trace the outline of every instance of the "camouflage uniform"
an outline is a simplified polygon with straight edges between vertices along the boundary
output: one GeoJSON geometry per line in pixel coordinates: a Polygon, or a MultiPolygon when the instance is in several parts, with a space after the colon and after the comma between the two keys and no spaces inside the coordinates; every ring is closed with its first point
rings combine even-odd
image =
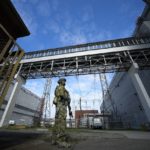
{"type": "Polygon", "coordinates": [[[65,89],[65,85],[66,79],[63,79],[63,78],[58,81],[59,85],[56,87],[55,92],[55,97],[53,103],[55,104],[56,108],[55,120],[55,124],[53,128],[53,133],[52,133],[53,135],[52,136],[53,144],[57,144],[64,147],[68,147],[69,146],[67,142],[66,143],[67,139],[66,139],[67,137],[65,131],[66,125],[67,109],[67,105],[69,109],[69,115],[73,116],[72,115],[70,104],[70,99],[69,92],[65,89]]]}

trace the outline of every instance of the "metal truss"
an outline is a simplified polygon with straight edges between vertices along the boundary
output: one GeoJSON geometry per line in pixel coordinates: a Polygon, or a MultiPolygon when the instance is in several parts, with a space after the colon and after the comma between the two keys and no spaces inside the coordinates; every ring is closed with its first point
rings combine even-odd
{"type": "Polygon", "coordinates": [[[40,126],[42,121],[44,124],[42,125],[44,125],[48,122],[46,121],[50,121],[51,113],[51,108],[50,97],[51,83],[52,83],[51,78],[49,78],[47,79],[46,80],[44,87],[43,95],[40,102],[39,103],[38,107],[37,108],[37,112],[35,112],[34,117],[34,125],[39,126],[40,126]]]}
{"type": "Polygon", "coordinates": [[[108,83],[107,78],[105,73],[100,73],[99,75],[102,91],[102,97],[103,99],[101,111],[103,114],[103,116],[105,112],[106,114],[108,110],[107,109],[106,104],[105,106],[105,101],[106,99],[110,100],[110,102],[112,109],[113,117],[116,117],[117,113],[115,107],[115,105],[114,100],[113,100],[110,92],[108,83]]]}
{"type": "Polygon", "coordinates": [[[50,99],[51,85],[52,83],[51,78],[50,78],[46,79],[46,80],[43,93],[44,104],[43,113],[43,118],[44,124],[46,121],[46,120],[50,119],[51,115],[51,106],[50,99]]]}
{"type": "Polygon", "coordinates": [[[24,54],[24,52],[20,47],[15,41],[13,38],[1,24],[0,25],[0,33],[2,33],[2,35],[0,35],[0,108],[2,104],[9,88],[11,83],[12,82],[20,64],[19,64],[24,54]]]}
{"type": "Polygon", "coordinates": [[[130,67],[133,62],[137,62],[141,70],[142,69],[146,69],[150,67],[150,50],[148,49],[143,49],[139,50],[126,51],[118,52],[114,52],[103,54],[99,54],[84,56],[80,56],[68,58],[64,58],[53,60],[49,60],[45,61],[28,63],[24,63],[20,75],[27,79],[44,78],[55,77],[68,76],[81,75],[94,74],[105,73],[118,72],[127,71],[130,67]]]}

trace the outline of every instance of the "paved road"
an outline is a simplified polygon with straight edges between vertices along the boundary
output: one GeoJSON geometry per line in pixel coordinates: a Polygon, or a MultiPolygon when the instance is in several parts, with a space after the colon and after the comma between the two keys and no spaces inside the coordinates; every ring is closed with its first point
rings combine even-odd
{"type": "Polygon", "coordinates": [[[7,148],[15,146],[31,140],[35,139],[41,135],[41,133],[24,132],[13,131],[0,131],[0,150],[7,149],[7,148]]]}
{"type": "Polygon", "coordinates": [[[150,150],[150,132],[132,131],[102,131],[98,132],[93,131],[95,132],[94,136],[88,136],[87,140],[81,142],[75,145],[74,148],[76,150],[80,149],[83,150],[150,150]]]}
{"type": "MultiPolygon", "coordinates": [[[[93,130],[77,130],[73,131],[69,131],[70,134],[73,140],[73,145],[72,150],[124,150],[150,150],[150,132],[134,131],[113,131],[93,130]]],[[[35,131],[30,130],[26,131],[0,131],[0,150],[6,149],[7,150],[56,150],[60,149],[55,146],[51,145],[50,139],[51,133],[46,131],[44,133],[41,129],[41,131],[35,131]]]]}

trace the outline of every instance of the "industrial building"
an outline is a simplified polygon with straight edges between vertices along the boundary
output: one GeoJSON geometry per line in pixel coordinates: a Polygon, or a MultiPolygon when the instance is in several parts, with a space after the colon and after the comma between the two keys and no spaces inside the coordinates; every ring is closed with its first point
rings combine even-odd
{"type": "MultiPolygon", "coordinates": [[[[111,121],[115,123],[113,124],[116,124],[116,127],[133,128],[141,128],[148,125],[148,121],[142,105],[137,93],[136,88],[135,88],[129,75],[126,73],[120,72],[122,73],[117,73],[114,77],[109,87],[109,94],[106,95],[104,101],[101,106],[101,110],[104,110],[104,112],[108,112],[112,114],[112,118],[113,117],[111,121]],[[120,124],[120,126],[117,125],[120,124]]],[[[148,71],[144,70],[139,72],[141,78],[149,94],[150,94],[150,71],[148,71]]],[[[112,126],[115,127],[115,125],[112,126]]]]}
{"type": "MultiPolygon", "coordinates": [[[[126,72],[115,73],[114,77],[109,86],[108,92],[107,93],[101,106],[101,111],[104,112],[108,112],[112,114],[111,119],[112,123],[111,121],[113,127],[118,127],[119,123],[119,127],[128,128],[148,128],[150,127],[150,123],[148,119],[149,114],[147,113],[146,115],[147,109],[144,105],[143,100],[140,96],[141,96],[138,92],[138,88],[135,84],[133,79],[131,76],[130,70],[126,72]]],[[[150,36],[150,6],[148,1],[146,1],[147,4],[141,16],[138,18],[136,28],[134,32],[133,36],[138,37],[145,37],[150,36]]],[[[150,71],[148,70],[138,70],[138,73],[141,80],[148,95],[150,96],[150,71]]]]}
{"type": "Polygon", "coordinates": [[[19,66],[19,63],[24,54],[24,50],[16,43],[16,41],[18,38],[26,36],[30,34],[27,28],[16,10],[10,0],[6,0],[4,1],[0,1],[0,65],[1,63],[0,70],[0,106],[1,106],[3,102],[8,90],[11,83],[12,82],[17,71],[19,66]]]}
{"type": "Polygon", "coordinates": [[[110,120],[109,120],[111,116],[111,114],[109,113],[99,113],[98,110],[76,110],[75,113],[75,127],[78,128],[93,128],[97,126],[97,128],[101,128],[106,129],[111,128],[109,127],[110,123],[110,120]],[[96,122],[95,120],[100,120],[100,122],[96,122]]]}
{"type": "Polygon", "coordinates": [[[98,110],[76,110],[75,113],[75,125],[77,128],[80,127],[88,127],[87,120],[87,119],[86,115],[89,114],[94,114],[92,115],[97,114],[98,114],[98,110]]]}
{"type": "Polygon", "coordinates": [[[12,120],[15,124],[20,125],[26,125],[31,126],[34,122],[39,116],[38,108],[40,108],[41,102],[41,98],[40,98],[28,90],[21,86],[25,83],[25,80],[16,74],[19,66],[19,62],[24,54],[24,52],[22,48],[16,43],[17,38],[23,37],[28,35],[30,34],[27,28],[10,0],[6,0],[4,1],[0,1],[0,65],[1,63],[0,70],[0,127],[8,125],[10,120],[12,120]]]}
{"type": "MultiPolygon", "coordinates": [[[[100,74],[115,71],[121,73],[116,73],[109,87],[108,91],[105,95],[101,108],[101,115],[109,114],[110,127],[116,127],[134,128],[147,127],[149,126],[150,118],[149,114],[150,102],[146,103],[149,99],[146,94],[150,95],[149,91],[150,87],[149,81],[150,77],[149,78],[150,71],[142,70],[137,73],[136,65],[138,65],[142,68],[146,67],[150,65],[143,64],[143,60],[149,62],[148,58],[150,56],[148,52],[150,45],[150,39],[146,37],[150,35],[150,23],[149,2],[145,0],[147,4],[141,16],[138,20],[136,28],[134,32],[134,36],[130,38],[121,39],[77,45],[60,48],[29,52],[24,55],[24,52],[16,42],[17,38],[29,35],[30,33],[15,9],[10,0],[3,1],[0,1],[0,56],[0,95],[1,119],[0,126],[8,125],[10,120],[14,120],[16,124],[33,126],[34,121],[41,117],[41,111],[42,101],[39,97],[22,87],[26,79],[44,78],[66,76],[71,75],[100,74]],[[135,76],[139,75],[138,80],[135,76]],[[121,72],[126,70],[126,73],[121,72]],[[13,50],[12,47],[16,47],[13,50]]],[[[76,111],[74,124],[79,127],[81,123],[81,119],[84,123],[84,114],[97,113],[99,112],[96,110],[83,110],[78,112],[76,111]]],[[[69,126],[70,120],[67,120],[67,126],[69,126]]]]}
{"type": "MultiPolygon", "coordinates": [[[[3,124],[3,126],[7,126],[8,125],[10,120],[12,120],[14,121],[16,125],[21,125],[32,126],[34,125],[34,121],[39,118],[40,111],[40,107],[39,106],[41,105],[42,99],[38,96],[30,91],[23,87],[21,87],[15,96],[15,105],[11,114],[10,113],[10,117],[7,117],[7,118],[3,124]]],[[[6,106],[8,103],[9,98],[13,89],[14,84],[11,84],[11,85],[8,92],[6,96],[3,104],[1,108],[0,109],[0,119],[2,119],[2,116],[6,107],[6,106]]]]}

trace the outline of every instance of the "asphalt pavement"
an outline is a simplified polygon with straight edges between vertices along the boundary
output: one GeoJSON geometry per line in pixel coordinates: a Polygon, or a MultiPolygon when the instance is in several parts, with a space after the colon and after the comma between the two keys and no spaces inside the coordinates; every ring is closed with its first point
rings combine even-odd
{"type": "MultiPolygon", "coordinates": [[[[150,150],[150,132],[140,131],[115,131],[109,130],[111,131],[103,130],[87,130],[81,129],[83,130],[69,130],[68,132],[71,137],[72,146],[71,150],[150,150]]],[[[56,146],[51,144],[51,132],[46,130],[21,130],[17,131],[5,130],[0,130],[0,150],[4,150],[2,149],[9,150],[59,150],[61,149],[56,146]]]]}

